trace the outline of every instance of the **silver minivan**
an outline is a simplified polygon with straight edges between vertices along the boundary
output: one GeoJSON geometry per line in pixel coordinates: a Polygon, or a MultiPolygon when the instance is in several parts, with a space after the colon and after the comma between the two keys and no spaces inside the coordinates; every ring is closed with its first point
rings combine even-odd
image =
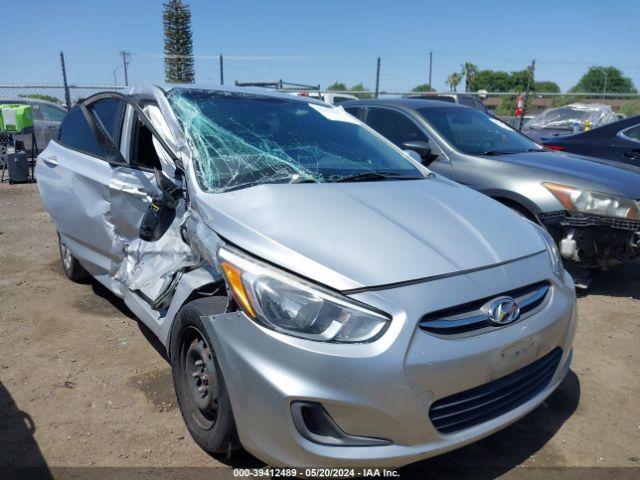
{"type": "Polygon", "coordinates": [[[180,410],[193,439],[208,453],[223,453],[241,447],[273,466],[399,466],[463,446],[508,425],[537,407],[560,383],[569,369],[576,321],[574,283],[564,270],[554,243],[543,229],[483,195],[434,173],[341,109],[313,99],[257,90],[182,87],[134,89],[128,94],[102,93],[80,102],[63,120],[59,141],[52,141],[37,161],[38,187],[58,232],[63,269],[75,281],[91,276],[118,296],[167,348],[180,410]]]}

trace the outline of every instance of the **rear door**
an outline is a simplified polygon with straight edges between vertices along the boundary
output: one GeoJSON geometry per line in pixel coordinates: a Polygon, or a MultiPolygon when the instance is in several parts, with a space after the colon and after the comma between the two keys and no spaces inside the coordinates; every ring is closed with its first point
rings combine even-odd
{"type": "MultiPolygon", "coordinates": [[[[43,201],[62,239],[90,273],[97,276],[111,272],[113,256],[113,228],[111,220],[110,197],[109,187],[112,175],[112,165],[123,161],[120,152],[112,146],[107,129],[95,116],[94,106],[83,103],[73,108],[62,122],[59,140],[52,141],[38,157],[37,168],[38,184],[43,201]]],[[[109,130],[113,135],[121,127],[124,104],[111,105],[114,117],[109,130]]]]}

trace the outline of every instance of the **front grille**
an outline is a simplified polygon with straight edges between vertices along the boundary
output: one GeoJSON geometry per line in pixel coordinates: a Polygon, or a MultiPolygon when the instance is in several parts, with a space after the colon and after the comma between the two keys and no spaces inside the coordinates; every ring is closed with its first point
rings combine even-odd
{"type": "Polygon", "coordinates": [[[525,367],[510,374],[480,386],[450,396],[434,402],[429,409],[429,416],[436,429],[442,433],[454,433],[490,420],[506,413],[525,403],[543,390],[550,382],[558,366],[562,353],[561,347],[557,347],[548,354],[525,367]]]}
{"type": "Polygon", "coordinates": [[[640,221],[618,218],[598,216],[588,215],[570,215],[565,211],[559,211],[538,214],[538,217],[543,223],[554,224],[558,223],[563,226],[570,227],[610,227],[619,230],[640,231],[640,221]]]}
{"type": "Polygon", "coordinates": [[[518,321],[531,315],[546,302],[551,288],[549,282],[543,281],[496,295],[453,307],[437,311],[426,315],[421,319],[419,326],[422,330],[432,333],[446,336],[467,333],[471,332],[475,334],[504,327],[490,323],[489,313],[486,307],[491,300],[502,296],[509,296],[516,300],[520,309],[520,314],[518,321]]]}

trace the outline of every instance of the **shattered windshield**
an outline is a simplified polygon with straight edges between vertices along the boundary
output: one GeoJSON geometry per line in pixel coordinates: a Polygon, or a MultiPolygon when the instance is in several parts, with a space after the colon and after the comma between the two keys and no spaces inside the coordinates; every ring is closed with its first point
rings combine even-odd
{"type": "Polygon", "coordinates": [[[174,89],[169,92],[167,97],[185,133],[193,154],[196,173],[203,190],[216,193],[267,183],[286,183],[422,179],[423,175],[412,163],[365,128],[356,120],[341,109],[295,100],[264,95],[189,89],[174,89]]]}

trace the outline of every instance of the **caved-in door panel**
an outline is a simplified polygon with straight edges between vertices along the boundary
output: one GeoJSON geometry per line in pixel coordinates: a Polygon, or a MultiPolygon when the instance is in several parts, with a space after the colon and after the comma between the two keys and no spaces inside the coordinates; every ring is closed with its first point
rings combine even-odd
{"type": "Polygon", "coordinates": [[[51,142],[47,149],[42,153],[38,162],[38,183],[42,198],[59,232],[74,254],[95,274],[106,273],[111,269],[113,228],[109,220],[110,200],[109,184],[111,176],[111,167],[107,162],[94,157],[65,147],[55,142],[51,142]]]}
{"type": "Polygon", "coordinates": [[[155,299],[172,278],[173,273],[183,267],[194,263],[190,247],[181,239],[180,228],[185,213],[183,204],[178,209],[174,222],[168,230],[159,240],[152,242],[143,241],[139,237],[140,224],[149,206],[149,197],[143,194],[156,195],[159,191],[152,173],[126,167],[118,167],[113,170],[111,182],[111,206],[113,214],[114,238],[114,252],[113,289],[119,294],[124,296],[126,291],[140,292],[148,299],[155,299]]]}
{"type": "Polygon", "coordinates": [[[159,193],[153,173],[126,167],[115,167],[112,171],[110,185],[112,210],[118,214],[113,216],[113,222],[119,235],[129,240],[138,239],[141,222],[149,206],[148,195],[154,195],[159,193]]]}

